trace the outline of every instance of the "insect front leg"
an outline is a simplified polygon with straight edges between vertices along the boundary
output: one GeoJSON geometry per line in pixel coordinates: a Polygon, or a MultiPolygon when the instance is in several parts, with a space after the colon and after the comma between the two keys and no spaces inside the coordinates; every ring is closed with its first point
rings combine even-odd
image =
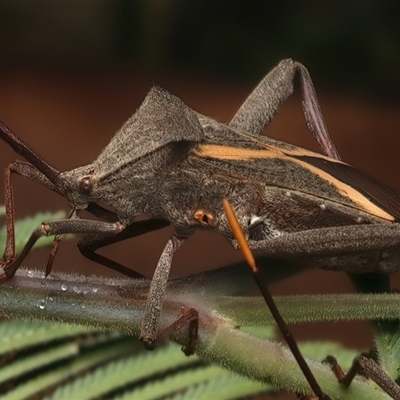
{"type": "Polygon", "coordinates": [[[21,253],[14,261],[7,263],[0,268],[0,280],[10,278],[13,276],[33,246],[40,237],[44,236],[61,235],[71,233],[81,233],[85,234],[96,233],[101,233],[116,234],[125,228],[120,222],[110,223],[100,221],[76,219],[66,219],[64,220],[54,221],[43,223],[33,232],[21,253]]]}
{"type": "Polygon", "coordinates": [[[11,263],[15,258],[15,216],[14,195],[12,178],[12,174],[14,173],[43,185],[49,189],[58,193],[60,193],[59,189],[42,173],[33,165],[27,162],[17,160],[5,167],[4,174],[4,196],[6,215],[6,243],[2,261],[6,264],[11,263]]]}
{"type": "MultiPolygon", "coordinates": [[[[197,311],[193,309],[186,310],[180,317],[164,330],[158,334],[159,322],[164,301],[167,284],[173,256],[180,247],[186,240],[188,236],[181,236],[175,235],[169,239],[162,253],[153,276],[146,304],[145,313],[143,319],[141,333],[141,338],[146,348],[152,349],[158,344],[167,340],[172,333],[186,326],[189,328],[189,338],[188,343],[184,350],[187,355],[193,354],[197,337],[198,317],[197,311]]],[[[132,277],[142,277],[144,276],[110,259],[96,253],[95,252],[98,248],[124,240],[169,225],[168,221],[152,219],[133,223],[117,234],[102,233],[90,234],[83,237],[78,244],[79,249],[84,256],[90,259],[116,271],[132,277]]]]}
{"type": "Polygon", "coordinates": [[[168,279],[173,257],[176,252],[185,241],[187,240],[188,236],[179,236],[175,233],[168,241],[162,253],[153,276],[146,304],[145,313],[143,319],[140,338],[143,342],[146,348],[153,349],[157,341],[157,332],[165,295],[168,279]]]}
{"type": "Polygon", "coordinates": [[[264,129],[270,122],[282,105],[293,92],[294,88],[295,77],[299,76],[302,96],[302,100],[303,111],[307,126],[319,145],[323,153],[332,158],[340,160],[340,157],[330,137],[324,121],[312,80],[307,69],[302,64],[289,59],[282,61],[271,71],[266,76],[246,100],[230,122],[229,126],[255,134],[261,134],[264,129]]]}

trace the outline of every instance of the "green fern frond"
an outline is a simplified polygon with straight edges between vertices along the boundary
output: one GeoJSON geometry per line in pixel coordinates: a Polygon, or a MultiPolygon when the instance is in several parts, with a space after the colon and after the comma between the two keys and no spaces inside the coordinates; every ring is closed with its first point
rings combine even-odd
{"type": "MultiPolygon", "coordinates": [[[[131,338],[122,338],[122,340],[115,343],[112,339],[111,344],[103,345],[96,349],[91,351],[82,353],[77,357],[73,357],[60,364],[55,364],[54,368],[52,368],[44,372],[40,371],[35,375],[27,380],[24,380],[13,389],[9,391],[0,398],[3,400],[17,400],[26,399],[32,396],[48,390],[53,387],[59,385],[67,380],[72,378],[81,373],[85,373],[90,369],[96,366],[133,352],[137,349],[137,342],[131,338]]],[[[76,339],[79,344],[79,337],[76,339]]],[[[75,397],[66,397],[70,399],[75,397]]]]}
{"type": "Polygon", "coordinates": [[[94,328],[90,329],[89,328],[77,325],[52,323],[31,321],[32,322],[28,322],[17,320],[11,320],[0,324],[0,355],[11,351],[15,351],[24,347],[33,346],[55,340],[72,337],[82,334],[86,334],[97,331],[94,328]]]}
{"type": "Polygon", "coordinates": [[[245,398],[249,396],[264,392],[271,391],[272,389],[269,385],[254,381],[245,378],[234,374],[228,374],[228,375],[220,378],[207,381],[199,385],[190,387],[185,393],[167,398],[170,400],[206,400],[210,399],[231,400],[245,398]]]}
{"type": "Polygon", "coordinates": [[[39,352],[35,352],[31,355],[17,360],[2,368],[1,367],[0,384],[1,384],[16,377],[20,377],[28,373],[60,361],[67,358],[75,356],[79,354],[79,344],[75,341],[71,341],[64,344],[53,347],[49,349],[46,348],[39,352]]]}
{"type": "MultiPolygon", "coordinates": [[[[183,371],[178,371],[170,375],[163,379],[151,380],[141,387],[113,398],[113,400],[146,400],[168,398],[168,399],[181,398],[194,398],[192,397],[187,397],[186,393],[190,392],[195,388],[200,388],[200,392],[207,392],[203,387],[215,386],[215,382],[219,382],[229,391],[226,386],[226,379],[234,377],[239,380],[241,385],[252,382],[252,389],[246,393],[247,396],[256,394],[266,390],[266,385],[251,381],[247,379],[238,376],[227,370],[214,366],[203,365],[198,367],[183,371]]],[[[235,397],[219,397],[214,393],[208,393],[215,400],[232,399],[235,397]]]]}
{"type": "Polygon", "coordinates": [[[61,400],[74,398],[82,400],[94,398],[105,395],[127,385],[137,382],[143,379],[148,379],[152,376],[164,373],[170,369],[178,368],[199,362],[197,357],[187,357],[182,353],[177,345],[171,344],[158,349],[154,352],[145,352],[138,354],[109,363],[104,367],[96,369],[82,378],[76,380],[71,384],[59,389],[48,399],[55,400],[61,400]]]}
{"type": "Polygon", "coordinates": [[[170,371],[166,378],[164,375],[149,381],[145,382],[145,384],[130,391],[125,392],[123,395],[119,395],[113,398],[113,400],[148,400],[160,398],[165,398],[181,391],[186,390],[192,386],[198,385],[213,379],[219,379],[231,373],[216,366],[201,365],[194,368],[189,368],[184,370],[170,371]]]}
{"type": "Polygon", "coordinates": [[[56,323],[43,323],[16,321],[6,321],[0,324],[0,337],[4,343],[13,342],[13,346],[8,346],[8,354],[13,354],[15,361],[3,361],[2,374],[0,382],[1,400],[19,400],[37,396],[49,400],[78,399],[82,400],[100,397],[112,398],[116,400],[141,400],[173,397],[183,395],[187,398],[212,398],[217,400],[242,397],[266,391],[269,387],[264,384],[248,380],[219,367],[206,365],[195,356],[186,357],[177,345],[169,344],[152,352],[145,351],[140,343],[133,338],[114,333],[98,335],[93,331],[79,327],[66,326],[56,323]],[[1,385],[5,382],[13,388],[6,392],[1,385]],[[193,392],[202,397],[191,397],[193,392]],[[60,344],[60,339],[68,339],[60,344]],[[66,335],[66,329],[72,334],[66,335]]]}

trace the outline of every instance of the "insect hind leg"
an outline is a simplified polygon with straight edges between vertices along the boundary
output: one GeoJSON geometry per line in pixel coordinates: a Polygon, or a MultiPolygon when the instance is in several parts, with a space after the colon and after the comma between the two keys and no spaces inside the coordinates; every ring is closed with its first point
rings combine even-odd
{"type": "Polygon", "coordinates": [[[275,114],[278,112],[282,105],[293,92],[295,87],[295,80],[296,76],[299,78],[302,97],[303,112],[307,127],[316,140],[322,152],[329,157],[339,160],[341,159],[330,137],[324,120],[322,114],[314,87],[308,71],[302,64],[290,59],[285,59],[278,64],[275,68],[271,70],[249,96],[235,115],[229,124],[232,127],[246,131],[255,134],[261,134],[264,129],[270,122],[275,114]]]}

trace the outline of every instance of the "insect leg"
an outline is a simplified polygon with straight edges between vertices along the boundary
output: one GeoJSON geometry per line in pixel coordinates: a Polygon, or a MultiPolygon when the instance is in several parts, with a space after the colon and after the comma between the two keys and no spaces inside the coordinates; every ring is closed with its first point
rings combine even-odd
{"type": "Polygon", "coordinates": [[[14,227],[15,223],[15,218],[14,195],[13,189],[12,174],[15,173],[19,175],[30,179],[38,183],[43,185],[49,189],[59,193],[58,188],[41,172],[34,166],[28,162],[16,160],[5,168],[4,173],[4,195],[6,214],[6,244],[3,259],[6,263],[8,263],[15,259],[15,231],[14,227]]]}
{"type": "Polygon", "coordinates": [[[396,400],[400,400],[400,387],[374,360],[369,357],[364,355],[360,355],[354,359],[353,363],[349,371],[345,374],[334,357],[328,356],[325,361],[331,365],[332,370],[335,374],[340,382],[346,387],[349,387],[352,381],[361,368],[366,376],[372,380],[385,392],[392,398],[396,400]]]}
{"type": "Polygon", "coordinates": [[[195,350],[196,341],[198,337],[198,313],[195,309],[191,308],[182,315],[174,322],[166,328],[158,335],[153,343],[153,346],[164,343],[170,336],[173,333],[187,326],[188,326],[188,343],[182,349],[185,355],[189,356],[194,354],[195,350]]]}
{"type": "Polygon", "coordinates": [[[146,304],[145,313],[143,319],[140,338],[143,342],[146,348],[153,348],[156,340],[157,332],[158,327],[165,295],[166,287],[173,257],[175,253],[187,239],[187,237],[177,236],[175,233],[168,241],[162,253],[153,276],[146,304]]]}
{"type": "MultiPolygon", "coordinates": [[[[170,334],[186,326],[189,326],[189,340],[187,345],[183,351],[188,355],[193,354],[197,335],[198,319],[196,310],[191,309],[186,312],[157,336],[157,331],[166,289],[170,269],[173,255],[188,237],[182,237],[174,236],[167,242],[154,273],[147,300],[146,308],[142,326],[141,337],[146,347],[151,349],[158,344],[167,340],[170,334]]],[[[82,254],[92,260],[123,274],[134,277],[142,277],[144,276],[110,259],[96,253],[95,250],[101,247],[121,241],[157,229],[167,226],[169,223],[163,220],[157,220],[152,219],[133,223],[117,234],[91,234],[87,235],[79,242],[78,246],[82,254]]]]}
{"type": "Polygon", "coordinates": [[[148,232],[163,228],[169,225],[169,221],[151,219],[149,220],[139,221],[135,222],[128,226],[122,231],[116,234],[108,235],[90,234],[83,237],[78,243],[78,247],[82,255],[87,258],[106,267],[128,276],[138,278],[143,277],[143,275],[117,262],[97,253],[96,250],[102,247],[144,234],[148,232]]]}
{"type": "Polygon", "coordinates": [[[324,154],[331,157],[339,160],[340,158],[332,142],[325,124],[312,81],[308,71],[303,65],[290,59],[287,59],[280,62],[273,70],[269,72],[261,82],[245,101],[231,121],[229,125],[235,128],[241,129],[254,134],[261,134],[264,129],[269,123],[273,117],[287,99],[294,91],[294,80],[297,75],[299,77],[302,96],[303,113],[309,130],[316,140],[324,154]]]}
{"type": "Polygon", "coordinates": [[[11,262],[4,263],[0,271],[0,279],[11,278],[19,267],[24,259],[38,239],[43,236],[59,235],[71,233],[101,233],[116,234],[125,228],[120,222],[110,223],[99,221],[75,219],[66,219],[64,220],[54,221],[43,223],[33,232],[21,253],[17,258],[11,262]]]}
{"type": "Polygon", "coordinates": [[[376,251],[400,247],[400,224],[396,223],[382,224],[354,225],[322,228],[309,230],[298,232],[286,233],[273,238],[260,241],[249,240],[248,243],[255,255],[281,258],[308,257],[330,257],[354,254],[359,254],[363,252],[376,251]]]}
{"type": "Polygon", "coordinates": [[[356,361],[368,377],[374,381],[383,390],[390,396],[395,400],[400,400],[400,386],[389,376],[386,373],[375,361],[369,358],[362,355],[357,357],[356,361]]]}
{"type": "MultiPolygon", "coordinates": [[[[54,260],[57,254],[60,242],[68,235],[64,234],[59,234],[55,236],[55,237],[51,248],[46,266],[45,272],[45,276],[47,276],[51,273],[53,265],[54,260]]],[[[79,218],[75,210],[71,210],[68,219],[79,219],[79,218]]]]}

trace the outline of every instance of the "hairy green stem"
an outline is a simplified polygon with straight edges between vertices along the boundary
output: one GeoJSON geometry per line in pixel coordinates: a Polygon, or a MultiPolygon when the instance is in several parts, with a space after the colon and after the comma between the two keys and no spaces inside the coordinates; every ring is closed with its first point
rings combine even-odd
{"type": "MultiPolygon", "coordinates": [[[[336,322],[341,321],[394,320],[400,318],[400,293],[368,294],[352,293],[350,294],[300,295],[282,296],[283,297],[276,296],[274,299],[282,315],[287,323],[307,323],[329,321],[336,322]]],[[[218,303],[218,309],[229,311],[229,316],[239,323],[245,325],[258,325],[273,324],[274,320],[265,308],[265,303],[261,297],[249,297],[227,296],[220,299],[218,303]]]]}

